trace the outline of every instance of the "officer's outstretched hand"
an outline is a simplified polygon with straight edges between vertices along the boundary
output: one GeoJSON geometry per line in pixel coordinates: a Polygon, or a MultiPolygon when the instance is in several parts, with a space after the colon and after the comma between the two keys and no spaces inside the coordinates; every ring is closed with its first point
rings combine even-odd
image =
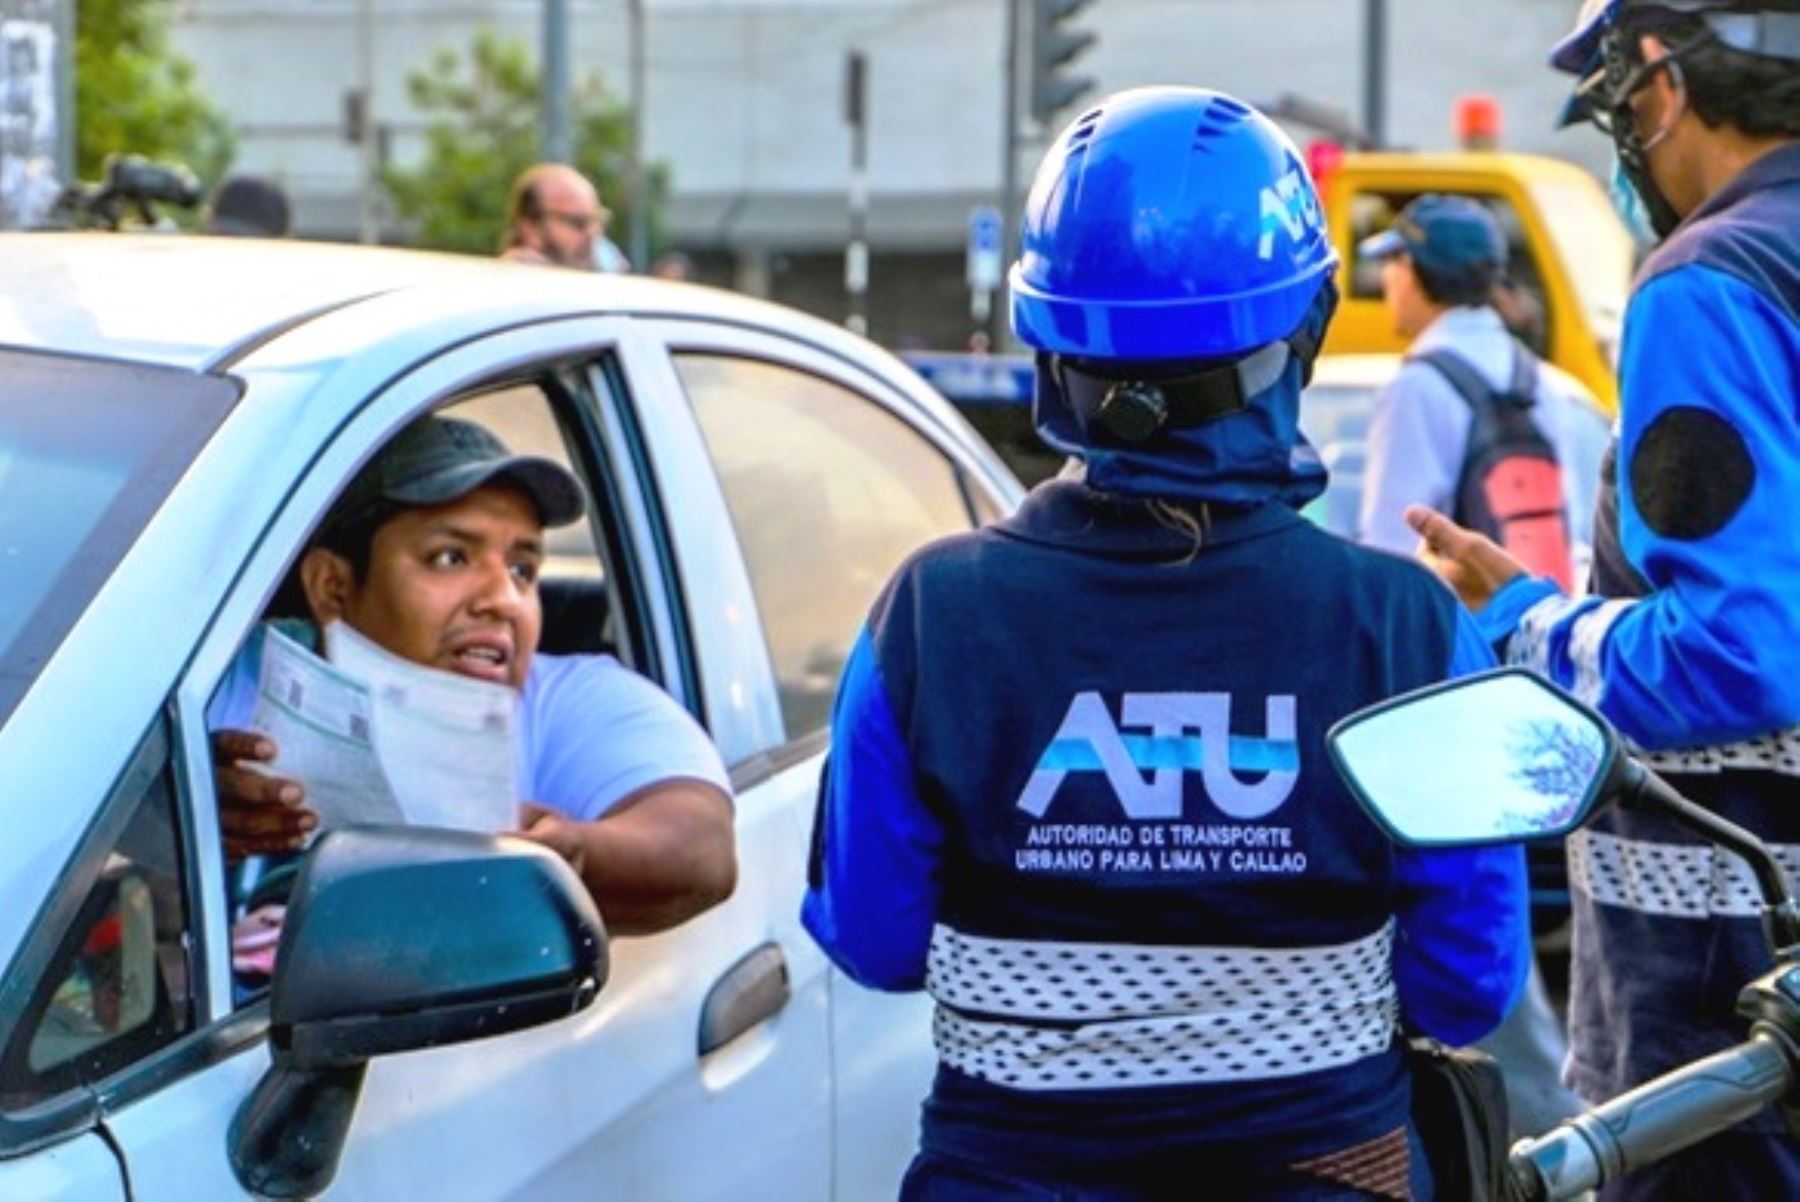
{"type": "Polygon", "coordinates": [[[1505,584],[1527,572],[1524,566],[1489,538],[1462,527],[1438,511],[1423,505],[1411,505],[1403,512],[1405,521],[1422,536],[1417,556],[1453,589],[1471,612],[1479,612],[1505,584]]]}

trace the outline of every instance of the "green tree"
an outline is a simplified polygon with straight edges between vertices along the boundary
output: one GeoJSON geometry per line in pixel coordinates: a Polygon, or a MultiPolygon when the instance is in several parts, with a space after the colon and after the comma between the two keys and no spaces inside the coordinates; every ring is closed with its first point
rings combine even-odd
{"type": "Polygon", "coordinates": [[[201,91],[193,62],[172,50],[169,36],[170,0],[81,0],[77,7],[75,62],[77,173],[83,179],[97,179],[108,153],[130,153],[183,162],[210,185],[221,179],[235,151],[235,140],[227,118],[201,91]]]}
{"type": "MultiPolygon", "coordinates": [[[[473,253],[495,253],[501,236],[507,191],[515,176],[539,159],[540,72],[526,44],[485,31],[477,35],[466,62],[453,50],[439,49],[427,67],[408,75],[408,91],[414,106],[429,117],[425,155],[415,168],[388,168],[383,179],[401,217],[416,226],[416,241],[427,247],[473,253]]],[[[610,94],[598,74],[588,72],[575,83],[570,104],[575,166],[593,181],[615,218],[607,236],[624,245],[639,214],[630,211],[625,188],[630,166],[630,109],[610,94]]],[[[645,189],[653,246],[657,241],[657,217],[669,185],[665,167],[647,167],[645,189]]]]}

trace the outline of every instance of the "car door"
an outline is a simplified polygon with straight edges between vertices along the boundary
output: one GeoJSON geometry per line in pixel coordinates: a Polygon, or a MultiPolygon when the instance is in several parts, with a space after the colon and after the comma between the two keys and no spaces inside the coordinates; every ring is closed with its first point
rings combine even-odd
{"type": "MultiPolygon", "coordinates": [[[[799,944],[797,918],[770,884],[802,873],[803,839],[782,816],[745,806],[737,818],[742,880],[733,899],[659,936],[612,940],[610,977],[593,1007],[560,1022],[496,1038],[371,1062],[331,1197],[736,1199],[768,1192],[802,1200],[829,1196],[829,1047],[825,999],[783,990],[777,949],[799,944]]],[[[549,372],[566,392],[558,414],[570,457],[606,510],[603,535],[619,563],[631,564],[633,663],[694,709],[694,652],[674,594],[671,538],[641,476],[647,432],[627,427],[619,417],[640,361],[657,362],[626,321],[586,319],[531,326],[463,343],[395,377],[390,364],[334,372],[316,403],[346,406],[343,427],[313,456],[194,656],[175,700],[201,853],[217,858],[216,824],[209,827],[204,712],[214,687],[332,496],[382,441],[419,412],[549,372]],[[366,381],[373,396],[349,414],[344,390],[366,381]]],[[[219,1016],[210,1033],[231,1033],[229,1051],[129,1102],[108,1120],[137,1199],[237,1196],[241,1191],[228,1159],[227,1125],[270,1061],[261,1033],[266,1003],[219,1016]]],[[[371,323],[384,312],[380,302],[315,322],[308,345],[330,343],[332,322],[371,323]]],[[[278,374],[286,364],[278,344],[251,357],[278,374]]]]}
{"type": "MultiPolygon", "coordinates": [[[[750,622],[762,629],[765,660],[705,680],[710,712],[717,721],[758,696],[754,725],[722,744],[740,786],[739,806],[782,815],[799,847],[809,842],[832,700],[848,651],[875,596],[902,559],[929,539],[969,529],[1010,509],[1018,488],[982,447],[955,437],[959,427],[922,410],[870,366],[780,332],[666,321],[652,327],[669,352],[663,396],[640,420],[656,430],[657,476],[728,510],[741,556],[724,563],[731,579],[711,586],[721,562],[693,556],[703,539],[682,527],[693,515],[672,514],[677,558],[689,587],[686,597],[705,663],[726,659],[705,654],[723,631],[750,622]],[[731,616],[718,612],[715,596],[741,597],[746,575],[755,610],[731,616]]],[[[916,1143],[918,1106],[934,1069],[929,1006],[923,995],[883,995],[862,988],[834,970],[808,937],[787,949],[796,995],[828,997],[832,1028],[834,1197],[846,1200],[892,1196],[916,1143]]],[[[804,866],[796,861],[787,876],[769,884],[781,910],[797,914],[804,886],[804,866]]]]}

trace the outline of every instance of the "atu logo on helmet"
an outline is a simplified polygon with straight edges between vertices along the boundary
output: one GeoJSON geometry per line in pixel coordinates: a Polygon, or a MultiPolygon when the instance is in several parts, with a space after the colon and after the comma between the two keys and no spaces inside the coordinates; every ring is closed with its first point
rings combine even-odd
{"type": "Polygon", "coordinates": [[[1104,772],[1127,817],[1137,820],[1179,819],[1183,814],[1183,782],[1186,772],[1199,772],[1209,799],[1227,816],[1241,820],[1259,819],[1277,809],[1290,796],[1299,775],[1299,753],[1296,738],[1296,697],[1278,694],[1265,698],[1266,738],[1235,737],[1230,729],[1231,693],[1126,693],[1122,701],[1122,720],[1117,726],[1098,692],[1077,693],[1051,743],[1046,747],[1016,804],[1041,819],[1070,771],[1104,772]],[[1262,774],[1262,779],[1248,785],[1237,779],[1237,773],[1262,774]],[[1148,734],[1122,734],[1119,727],[1147,728],[1148,734]]]}
{"type": "Polygon", "coordinates": [[[1284,234],[1290,243],[1298,247],[1308,229],[1322,229],[1322,217],[1316,195],[1297,169],[1291,168],[1280,180],[1262,189],[1260,196],[1261,235],[1258,246],[1258,257],[1265,261],[1273,258],[1275,237],[1278,231],[1284,234]]]}

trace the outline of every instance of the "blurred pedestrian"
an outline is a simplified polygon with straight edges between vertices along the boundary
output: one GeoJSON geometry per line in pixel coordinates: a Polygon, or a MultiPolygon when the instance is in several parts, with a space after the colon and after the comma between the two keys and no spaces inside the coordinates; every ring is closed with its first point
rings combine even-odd
{"type": "Polygon", "coordinates": [[[1510,334],[1493,300],[1508,255],[1503,231],[1484,205],[1463,196],[1424,195],[1410,203],[1387,229],[1360,244],[1359,256],[1381,262],[1382,293],[1396,332],[1411,342],[1398,374],[1378,393],[1371,421],[1359,523],[1361,542],[1410,555],[1419,538],[1403,517],[1410,504],[1427,504],[1497,540],[1531,569],[1572,589],[1589,562],[1597,472],[1608,441],[1608,425],[1592,398],[1575,380],[1542,361],[1510,334]]]}
{"type": "Polygon", "coordinates": [[[602,203],[593,184],[575,168],[559,163],[538,163],[521,173],[510,188],[499,257],[505,261],[558,266],[580,270],[597,270],[597,257],[611,214],[602,203]]]}
{"type": "Polygon", "coordinates": [[[1035,420],[1046,441],[1086,462],[1084,477],[1042,483],[1010,520],[927,546],[890,580],[852,651],[836,703],[803,921],[836,964],[867,986],[932,993],[939,1060],[903,1202],[1054,1198],[1088,1202],[1205,1197],[1267,1200],[1430,1199],[1431,1177],[1413,1121],[1401,1025],[1461,1044],[1487,1033],[1518,996],[1529,952],[1523,858],[1517,848],[1396,849],[1357,805],[1328,763],[1323,733],[1338,718],[1396,693],[1492,665],[1492,656],[1451,594],[1413,562],[1364,550],[1316,528],[1296,511],[1323,491],[1326,473],[1296,428],[1300,394],[1336,306],[1336,261],[1304,162],[1279,127],[1238,99],[1198,88],[1143,88],[1104,98],[1050,146],[1028,197],[1011,285],[1013,331],[1036,351],[1035,420]]]}
{"type": "Polygon", "coordinates": [[[226,179],[215,192],[207,213],[206,230],[217,235],[275,238],[287,237],[291,231],[291,207],[285,191],[275,183],[263,177],[250,175],[235,175],[226,179]]]}
{"type": "MultiPolygon", "coordinates": [[[[1800,5],[1793,0],[1589,0],[1552,62],[1580,79],[1569,116],[1593,121],[1614,143],[1617,199],[1661,241],[1639,269],[1625,317],[1620,360],[1620,430],[1600,487],[1592,597],[1567,597],[1487,541],[1426,510],[1415,515],[1434,559],[1511,661],[1533,667],[1597,705],[1646,760],[1692,799],[1768,841],[1785,861],[1800,853],[1800,542],[1793,525],[1800,503],[1800,31],[1800,5]]],[[[1575,927],[1570,996],[1570,1086],[1595,1103],[1743,1040],[1745,1024],[1732,1005],[1741,986],[1771,967],[1755,884],[1745,866],[1657,814],[1615,806],[1568,839],[1575,927]]],[[[1776,1108],[1763,1109],[1741,1125],[1607,1187],[1605,1198],[1767,1199],[1800,1197],[1800,1150],[1776,1108]]]]}

